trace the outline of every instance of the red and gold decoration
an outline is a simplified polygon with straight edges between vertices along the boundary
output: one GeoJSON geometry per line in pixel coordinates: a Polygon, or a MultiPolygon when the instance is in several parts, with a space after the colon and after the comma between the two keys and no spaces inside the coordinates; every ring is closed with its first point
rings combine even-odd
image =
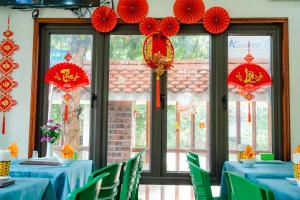
{"type": "Polygon", "coordinates": [[[205,14],[203,20],[203,24],[205,29],[209,32],[215,34],[219,34],[225,31],[228,27],[230,23],[230,18],[228,13],[224,8],[220,7],[213,7],[209,9],[208,9],[205,14]]]}
{"type": "Polygon", "coordinates": [[[147,17],[145,18],[141,21],[139,25],[139,29],[142,34],[147,36],[151,34],[159,31],[159,21],[156,19],[151,17],[147,17]]]}
{"type": "Polygon", "coordinates": [[[239,95],[242,96],[249,101],[248,104],[248,122],[251,122],[251,110],[250,101],[254,99],[256,97],[251,93],[253,92],[260,88],[260,87],[265,86],[272,84],[272,80],[268,72],[262,67],[256,64],[250,62],[254,61],[254,57],[250,54],[250,43],[249,41],[248,48],[248,53],[245,57],[244,60],[245,58],[246,63],[237,66],[229,75],[227,81],[227,83],[236,87],[239,89],[239,95]]]}
{"type": "Polygon", "coordinates": [[[83,87],[88,85],[89,83],[89,79],[87,75],[84,70],[77,65],[69,62],[70,61],[72,57],[70,53],[66,53],[68,54],[64,57],[67,62],[59,63],[50,68],[47,72],[45,77],[45,81],[56,86],[65,92],[65,95],[63,96],[65,103],[65,108],[64,121],[68,121],[68,108],[69,102],[72,97],[70,93],[72,91],[80,87],[83,87]]]}
{"type": "Polygon", "coordinates": [[[117,23],[117,16],[114,10],[111,8],[107,6],[101,6],[97,8],[96,8],[91,17],[91,22],[93,26],[97,31],[102,32],[108,32],[112,31],[115,27],[117,23]]]}
{"type": "Polygon", "coordinates": [[[156,72],[156,107],[160,109],[160,77],[165,71],[171,69],[174,58],[174,49],[172,44],[168,37],[159,32],[157,32],[148,36],[144,42],[143,49],[143,51],[144,59],[148,67],[149,67],[156,72]]]}
{"type": "Polygon", "coordinates": [[[2,134],[5,134],[6,130],[6,112],[10,111],[12,107],[16,105],[17,102],[13,98],[10,93],[11,93],[12,89],[18,86],[18,84],[13,78],[11,75],[13,71],[19,67],[20,66],[16,63],[15,63],[12,57],[14,53],[18,50],[19,50],[19,46],[10,38],[13,36],[13,32],[10,29],[10,18],[8,18],[8,28],[3,34],[4,38],[0,43],[0,55],[1,53],[2,57],[0,60],[0,71],[1,75],[0,80],[0,111],[3,112],[2,129],[2,134]]]}
{"type": "Polygon", "coordinates": [[[129,23],[138,23],[147,16],[148,11],[149,7],[147,1],[145,0],[119,0],[119,2],[117,8],[117,12],[121,19],[129,23]]]}
{"type": "Polygon", "coordinates": [[[159,26],[161,33],[168,37],[173,36],[174,36],[179,32],[180,28],[180,24],[176,18],[172,17],[165,17],[165,18],[161,20],[159,26]]]}
{"type": "Polygon", "coordinates": [[[199,21],[203,18],[205,12],[205,8],[204,4],[202,0],[176,0],[174,5],[173,10],[175,17],[182,23],[187,24],[191,24],[195,23],[199,21]]]}

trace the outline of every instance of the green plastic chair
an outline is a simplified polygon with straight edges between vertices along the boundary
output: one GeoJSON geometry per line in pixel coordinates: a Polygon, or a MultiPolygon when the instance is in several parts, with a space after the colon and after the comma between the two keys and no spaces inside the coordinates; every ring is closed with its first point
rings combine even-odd
{"type": "Polygon", "coordinates": [[[274,159],[274,154],[272,153],[261,153],[260,155],[260,159],[263,161],[275,160],[274,159]]]}
{"type": "Polygon", "coordinates": [[[192,162],[194,158],[194,162],[193,163],[198,166],[200,167],[200,163],[199,156],[198,154],[191,151],[188,151],[187,156],[190,156],[188,157],[190,158],[187,157],[188,161],[189,159],[192,160],[192,162]]]}
{"type": "Polygon", "coordinates": [[[194,189],[195,200],[215,200],[220,199],[218,200],[224,199],[221,197],[213,197],[212,194],[211,188],[211,184],[208,172],[207,172],[196,165],[188,161],[189,165],[191,178],[194,189]]]}
{"type": "Polygon", "coordinates": [[[200,167],[199,159],[198,161],[197,158],[194,158],[196,157],[189,155],[191,154],[186,154],[186,157],[187,161],[192,163],[199,167],[200,167]]]}
{"type": "Polygon", "coordinates": [[[121,187],[120,198],[118,195],[117,199],[124,200],[129,200],[131,197],[132,192],[135,181],[135,180],[137,173],[140,156],[138,155],[134,157],[130,159],[129,159],[126,165],[124,174],[122,178],[122,183],[121,187]]]}
{"type": "Polygon", "coordinates": [[[231,194],[233,199],[240,200],[238,199],[245,200],[275,200],[273,192],[250,181],[233,173],[227,172],[231,189],[231,194]]]}
{"type": "Polygon", "coordinates": [[[98,200],[114,200],[118,193],[118,192],[120,181],[121,172],[122,172],[124,166],[123,163],[115,163],[107,166],[92,173],[89,177],[89,181],[90,181],[97,177],[102,175],[103,174],[108,172],[109,174],[108,176],[103,179],[100,192],[98,198],[98,200]]]}
{"type": "Polygon", "coordinates": [[[230,185],[229,177],[228,172],[224,171],[223,173],[223,177],[225,180],[226,185],[227,193],[228,200],[233,200],[234,199],[232,195],[232,191],[230,185]]]}
{"type": "Polygon", "coordinates": [[[145,149],[143,150],[135,156],[139,156],[140,157],[139,160],[138,168],[137,173],[135,180],[135,181],[132,192],[131,198],[132,200],[136,200],[140,199],[138,197],[139,186],[141,174],[144,162],[145,154],[145,149]]]}
{"type": "Polygon", "coordinates": [[[99,176],[98,176],[84,185],[84,186],[75,190],[68,195],[67,200],[97,200],[101,187],[102,181],[105,177],[109,175],[109,173],[105,173],[99,176]]]}

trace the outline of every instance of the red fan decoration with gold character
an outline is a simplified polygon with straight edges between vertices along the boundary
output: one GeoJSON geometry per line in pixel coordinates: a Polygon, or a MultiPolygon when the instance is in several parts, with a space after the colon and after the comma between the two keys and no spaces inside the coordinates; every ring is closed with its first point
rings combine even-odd
{"type": "Polygon", "coordinates": [[[97,31],[102,32],[108,32],[112,31],[115,27],[117,23],[117,16],[115,12],[112,8],[105,6],[101,6],[97,8],[96,8],[91,17],[91,22],[93,26],[97,31]]]}
{"type": "Polygon", "coordinates": [[[173,11],[176,18],[182,23],[187,24],[191,24],[195,23],[199,21],[203,18],[205,10],[205,8],[204,4],[202,0],[176,0],[174,4],[173,11]]]}
{"type": "Polygon", "coordinates": [[[144,59],[148,67],[149,67],[156,72],[156,107],[160,109],[160,77],[165,71],[171,69],[174,58],[174,49],[172,44],[168,37],[159,32],[157,32],[150,35],[145,39],[143,47],[143,51],[144,59]]]}
{"type": "Polygon", "coordinates": [[[239,89],[239,94],[249,101],[248,104],[248,121],[251,122],[250,105],[250,101],[254,99],[256,97],[251,93],[253,92],[260,88],[260,87],[272,84],[272,80],[268,72],[262,67],[256,64],[250,62],[254,61],[254,57],[250,54],[250,41],[248,45],[249,48],[248,53],[244,59],[245,59],[246,63],[237,66],[229,75],[227,81],[227,83],[236,87],[239,89]]]}
{"type": "Polygon", "coordinates": [[[230,23],[230,18],[228,13],[224,8],[220,7],[213,7],[209,9],[208,9],[205,14],[203,20],[203,24],[205,29],[209,32],[214,34],[218,34],[224,32],[228,27],[230,23]]]}
{"type": "Polygon", "coordinates": [[[164,18],[160,21],[159,27],[161,32],[161,33],[168,37],[170,36],[174,36],[179,32],[180,28],[180,24],[176,18],[172,17],[166,17],[164,18]]]}
{"type": "Polygon", "coordinates": [[[4,38],[0,43],[0,53],[2,56],[2,58],[0,58],[0,71],[1,75],[0,80],[0,111],[3,112],[2,129],[2,134],[5,134],[6,130],[6,112],[10,111],[17,103],[10,94],[14,88],[18,86],[17,80],[16,82],[11,75],[13,71],[19,67],[20,66],[16,63],[15,63],[12,57],[13,54],[18,50],[19,50],[19,46],[10,38],[14,35],[13,33],[10,29],[10,18],[8,18],[8,28],[3,34],[4,38]]]}
{"type": "Polygon", "coordinates": [[[145,0],[119,0],[117,7],[117,12],[121,19],[129,23],[139,23],[142,19],[146,17],[148,12],[149,7],[147,1],[145,0]]]}
{"type": "Polygon", "coordinates": [[[71,96],[70,92],[80,87],[83,87],[89,84],[89,79],[87,75],[83,69],[77,65],[69,62],[72,57],[69,53],[65,56],[65,60],[68,62],[59,63],[50,68],[46,74],[45,79],[46,82],[52,84],[56,86],[65,92],[65,94],[63,97],[65,101],[65,108],[64,121],[68,121],[68,104],[71,98],[71,96]]]}
{"type": "Polygon", "coordinates": [[[145,18],[141,21],[139,25],[139,29],[142,34],[147,36],[151,34],[159,31],[159,21],[154,18],[150,17],[147,17],[145,18]]]}

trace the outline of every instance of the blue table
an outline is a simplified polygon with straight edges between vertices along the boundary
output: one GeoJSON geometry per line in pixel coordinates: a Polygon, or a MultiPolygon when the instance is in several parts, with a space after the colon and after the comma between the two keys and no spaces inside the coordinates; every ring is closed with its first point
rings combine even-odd
{"type": "Polygon", "coordinates": [[[256,182],[261,185],[273,191],[276,200],[299,200],[300,198],[300,189],[296,184],[296,182],[293,184],[285,179],[257,179],[256,182]]]}
{"type": "Polygon", "coordinates": [[[83,186],[87,182],[88,176],[92,173],[93,169],[93,162],[88,160],[85,161],[75,161],[68,166],[59,166],[37,165],[21,165],[19,164],[21,161],[14,162],[11,166],[10,172],[10,176],[15,177],[23,177],[44,178],[48,178],[52,184],[58,200],[65,200],[68,194],[77,188],[83,186]]]}
{"type": "Polygon", "coordinates": [[[15,180],[15,184],[4,188],[0,188],[0,199],[3,200],[56,200],[56,196],[53,188],[51,183],[49,179],[35,178],[14,178],[15,180]]]}
{"type": "MultiPolygon", "coordinates": [[[[280,179],[284,179],[288,177],[293,178],[294,174],[293,171],[293,167],[292,163],[288,162],[276,163],[263,162],[259,162],[251,167],[246,167],[242,164],[238,162],[232,161],[226,161],[223,167],[223,171],[227,171],[235,173],[250,180],[254,182],[258,179],[267,179],[271,178],[280,179]]],[[[224,179],[222,175],[221,182],[221,196],[223,197],[227,197],[226,184],[225,180],[224,179]]]]}

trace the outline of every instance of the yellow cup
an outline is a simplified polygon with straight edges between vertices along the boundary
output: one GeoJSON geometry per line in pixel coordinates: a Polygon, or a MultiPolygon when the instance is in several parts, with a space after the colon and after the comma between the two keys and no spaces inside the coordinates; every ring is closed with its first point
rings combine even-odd
{"type": "Polygon", "coordinates": [[[10,167],[10,162],[12,161],[0,161],[0,176],[7,176],[9,175],[10,167]]]}
{"type": "Polygon", "coordinates": [[[294,171],[294,175],[295,179],[300,180],[300,165],[298,164],[293,164],[294,171]]]}

